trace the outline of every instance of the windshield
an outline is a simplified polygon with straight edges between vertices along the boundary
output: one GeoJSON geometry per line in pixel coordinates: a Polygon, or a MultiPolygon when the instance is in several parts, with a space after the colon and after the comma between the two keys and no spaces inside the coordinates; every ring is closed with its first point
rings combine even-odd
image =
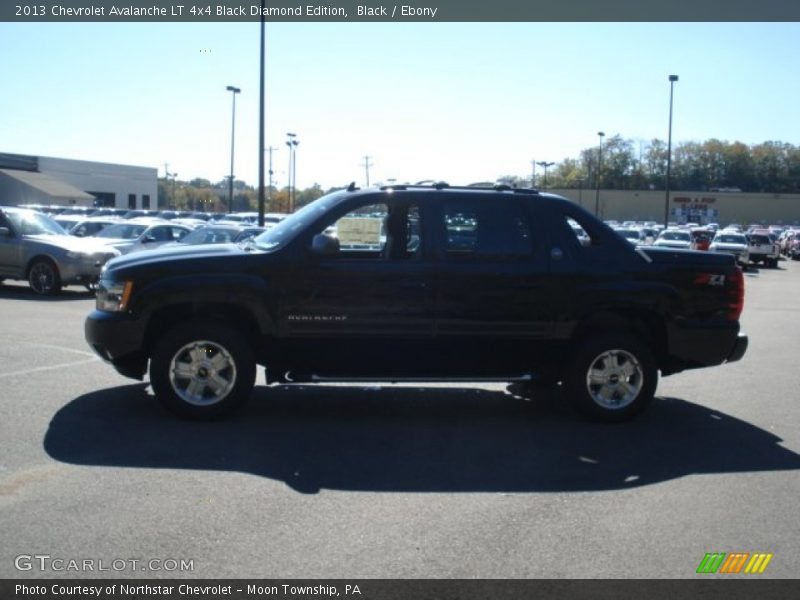
{"type": "Polygon", "coordinates": [[[228,243],[232,243],[239,231],[238,229],[207,227],[201,227],[188,234],[180,240],[181,243],[190,245],[199,244],[228,243]]]}
{"type": "Polygon", "coordinates": [[[253,239],[257,248],[264,250],[273,250],[283,247],[292,240],[299,233],[332,207],[337,201],[342,193],[333,193],[322,197],[302,208],[284,219],[279,223],[253,239]]]}
{"type": "Polygon", "coordinates": [[[721,243],[742,244],[746,244],[744,236],[727,234],[728,235],[718,235],[714,240],[714,242],[721,243]]]}
{"type": "Polygon", "coordinates": [[[149,226],[142,224],[118,224],[107,227],[96,234],[96,237],[104,238],[127,239],[134,239],[139,237],[149,226]]]}
{"type": "Polygon", "coordinates": [[[664,231],[659,237],[664,240],[685,241],[690,241],[689,233],[680,231],[664,231]]]}
{"type": "Polygon", "coordinates": [[[15,211],[9,211],[6,215],[17,230],[21,235],[66,235],[66,231],[57,223],[51,218],[45,215],[33,212],[15,211]]]}

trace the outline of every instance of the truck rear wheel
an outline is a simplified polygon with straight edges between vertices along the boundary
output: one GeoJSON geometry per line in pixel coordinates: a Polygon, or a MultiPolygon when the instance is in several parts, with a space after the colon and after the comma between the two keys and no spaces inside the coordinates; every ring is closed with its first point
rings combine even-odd
{"type": "Polygon", "coordinates": [[[181,324],[172,329],[159,341],[151,357],[150,378],[156,397],[167,409],[185,418],[206,420],[224,417],[241,407],[251,394],[255,383],[255,362],[252,350],[243,336],[236,330],[220,322],[195,320],[181,324]]]}
{"type": "Polygon", "coordinates": [[[658,378],[657,369],[651,351],[637,338],[629,334],[619,333],[584,338],[578,349],[574,354],[565,374],[564,383],[565,391],[577,410],[591,420],[606,422],[618,422],[631,419],[649,405],[654,396],[658,378]]]}

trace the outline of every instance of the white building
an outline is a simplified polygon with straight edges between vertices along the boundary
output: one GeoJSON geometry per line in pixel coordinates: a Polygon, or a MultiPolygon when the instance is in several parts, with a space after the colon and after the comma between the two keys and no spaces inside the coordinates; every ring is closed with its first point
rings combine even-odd
{"type": "Polygon", "coordinates": [[[0,205],[16,205],[25,204],[101,206],[136,209],[157,209],[157,169],[153,168],[57,158],[0,153],[0,205]]]}

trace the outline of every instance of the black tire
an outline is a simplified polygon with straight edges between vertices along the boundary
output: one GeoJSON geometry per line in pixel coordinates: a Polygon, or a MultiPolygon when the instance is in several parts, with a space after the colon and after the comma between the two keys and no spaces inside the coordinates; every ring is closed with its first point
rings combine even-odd
{"type": "Polygon", "coordinates": [[[28,280],[30,288],[36,293],[44,296],[57,294],[61,289],[62,285],[59,272],[57,267],[50,259],[44,258],[37,258],[31,264],[28,270],[28,280]]]}
{"type": "Polygon", "coordinates": [[[584,338],[579,344],[565,372],[564,385],[566,394],[578,411],[590,420],[605,422],[619,422],[631,419],[647,407],[653,399],[658,382],[658,371],[651,351],[638,338],[626,333],[609,333],[584,338]]]}
{"type": "Polygon", "coordinates": [[[203,420],[217,419],[227,416],[241,407],[250,396],[254,387],[256,370],[253,352],[243,334],[221,322],[195,320],[180,324],[169,331],[157,344],[152,354],[150,364],[150,380],[157,399],[170,411],[184,418],[203,420]]]}

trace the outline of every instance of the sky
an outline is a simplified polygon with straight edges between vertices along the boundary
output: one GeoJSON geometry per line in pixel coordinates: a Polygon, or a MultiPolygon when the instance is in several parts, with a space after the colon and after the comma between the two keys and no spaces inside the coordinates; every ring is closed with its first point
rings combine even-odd
{"type": "MultiPolygon", "coordinates": [[[[365,185],[364,156],[370,156],[370,182],[443,180],[455,185],[494,180],[505,175],[530,176],[532,160],[561,162],[598,143],[597,131],[639,141],[668,137],[670,73],[680,76],[674,88],[673,144],[715,138],[752,144],[775,140],[800,145],[800,119],[796,108],[800,97],[800,23],[268,23],[267,28],[266,95],[266,146],[272,146],[275,185],[286,186],[288,163],[286,132],[297,133],[297,187],[365,185]]],[[[230,173],[232,96],[225,86],[236,85],[235,176],[254,186],[258,181],[259,23],[0,23],[0,57],[3,67],[0,101],[0,151],[153,167],[163,176],[166,163],[182,182],[198,177],[218,182],[230,173]]]]}

